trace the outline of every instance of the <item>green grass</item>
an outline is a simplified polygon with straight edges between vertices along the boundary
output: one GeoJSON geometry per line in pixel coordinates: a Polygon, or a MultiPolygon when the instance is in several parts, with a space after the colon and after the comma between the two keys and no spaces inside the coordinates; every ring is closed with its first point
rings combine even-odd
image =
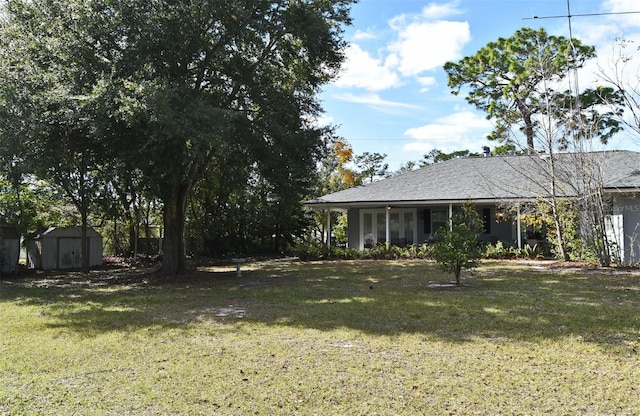
{"type": "Polygon", "coordinates": [[[152,275],[115,271],[92,272],[89,279],[80,275],[15,278],[0,283],[0,415],[93,414],[123,415],[296,414],[382,414],[640,414],[640,276],[621,272],[539,268],[513,263],[489,262],[464,279],[462,288],[447,285],[452,276],[444,275],[432,264],[421,261],[347,261],[323,263],[275,263],[247,264],[241,278],[230,268],[204,268],[177,282],[160,281],[152,275]]]}

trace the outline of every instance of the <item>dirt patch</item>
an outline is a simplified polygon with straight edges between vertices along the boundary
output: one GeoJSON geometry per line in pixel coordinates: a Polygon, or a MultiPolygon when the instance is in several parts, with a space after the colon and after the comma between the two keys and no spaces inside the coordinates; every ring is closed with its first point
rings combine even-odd
{"type": "Polygon", "coordinates": [[[578,261],[541,260],[511,260],[512,262],[529,266],[534,270],[573,273],[578,273],[599,274],[610,275],[627,274],[640,275],[640,268],[636,266],[628,266],[616,265],[608,267],[603,267],[596,264],[578,261]]]}
{"type": "Polygon", "coordinates": [[[30,270],[22,271],[15,275],[7,276],[3,276],[2,280],[2,284],[8,286],[30,287],[47,288],[51,287],[68,288],[106,287],[120,285],[144,285],[156,280],[155,268],[149,267],[141,268],[109,267],[93,270],[87,274],[77,271],[42,271],[30,270]]]}
{"type": "MultiPolygon", "coordinates": [[[[150,287],[154,286],[194,284],[215,281],[237,281],[244,287],[265,284],[261,281],[238,279],[234,267],[227,262],[210,262],[203,265],[192,265],[190,270],[177,275],[167,276],[158,273],[159,268],[158,264],[126,265],[108,265],[91,271],[87,274],[77,271],[42,271],[22,269],[15,275],[3,276],[0,280],[0,286],[30,287],[47,288],[103,288],[115,286],[150,287]]],[[[520,259],[508,261],[542,272],[599,274],[610,275],[640,275],[640,268],[630,266],[600,267],[593,264],[581,262],[568,262],[549,260],[524,260],[520,259]]],[[[448,290],[458,290],[462,287],[452,282],[441,283],[429,282],[429,287],[433,289],[448,290]]],[[[490,268],[492,263],[504,263],[504,261],[490,260],[483,260],[490,268]]],[[[468,279],[474,277],[473,273],[464,276],[466,281],[462,286],[468,285],[468,279]]]]}

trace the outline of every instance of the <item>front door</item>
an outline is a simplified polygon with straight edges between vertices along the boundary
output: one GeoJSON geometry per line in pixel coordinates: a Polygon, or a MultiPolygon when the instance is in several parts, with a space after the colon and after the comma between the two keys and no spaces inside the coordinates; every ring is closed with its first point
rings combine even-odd
{"type": "Polygon", "coordinates": [[[414,244],[416,240],[416,223],[415,221],[416,209],[396,209],[392,208],[389,213],[384,209],[369,209],[361,211],[360,224],[360,249],[374,247],[379,244],[386,242],[387,230],[387,216],[388,214],[389,240],[390,245],[403,246],[414,244]]]}

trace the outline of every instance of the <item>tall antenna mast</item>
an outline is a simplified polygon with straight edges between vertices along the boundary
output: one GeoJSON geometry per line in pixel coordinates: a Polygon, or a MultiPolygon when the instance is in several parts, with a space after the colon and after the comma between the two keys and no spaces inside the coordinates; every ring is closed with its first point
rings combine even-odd
{"type": "MultiPolygon", "coordinates": [[[[579,96],[580,92],[579,88],[577,67],[575,64],[577,60],[576,54],[576,50],[575,46],[573,42],[572,23],[572,18],[570,4],[570,0],[567,0],[567,14],[569,34],[570,52],[570,59],[572,63],[572,70],[574,77],[573,83],[575,88],[575,105],[572,104],[571,99],[569,102],[574,107],[570,109],[575,110],[576,120],[580,117],[580,103],[579,96]]],[[[569,78],[570,92],[571,90],[571,79],[569,78]]]]}
{"type": "Polygon", "coordinates": [[[570,99],[571,110],[575,111],[576,117],[576,121],[579,117],[580,113],[580,102],[579,97],[580,91],[579,87],[577,66],[575,64],[577,60],[572,30],[572,17],[589,17],[594,16],[617,15],[640,14],[640,11],[613,12],[593,13],[580,14],[572,15],[570,4],[570,0],[567,0],[567,15],[538,16],[534,16],[530,18],[523,18],[523,20],[532,20],[551,19],[566,18],[568,22],[570,54],[571,54],[569,58],[572,63],[573,83],[569,77],[570,91],[575,90],[575,103],[574,105],[570,99]]]}

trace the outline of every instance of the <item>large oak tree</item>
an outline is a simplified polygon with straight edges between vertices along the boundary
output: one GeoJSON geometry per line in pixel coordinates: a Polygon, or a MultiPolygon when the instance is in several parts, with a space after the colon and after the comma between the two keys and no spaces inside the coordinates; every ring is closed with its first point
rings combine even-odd
{"type": "MultiPolygon", "coordinates": [[[[16,57],[4,67],[5,80],[15,76],[22,62],[26,62],[33,78],[46,80],[33,87],[31,82],[25,84],[22,96],[48,97],[58,92],[66,105],[46,108],[50,116],[80,123],[62,123],[61,133],[71,132],[90,149],[103,149],[100,154],[105,161],[117,159],[127,169],[140,169],[148,187],[164,204],[164,239],[162,272],[169,274],[185,270],[184,232],[187,196],[208,165],[227,149],[240,147],[264,176],[276,181],[304,182],[312,170],[323,131],[312,126],[311,120],[320,110],[316,95],[320,87],[335,75],[344,57],[343,26],[350,23],[349,8],[353,0],[212,0],[197,2],[178,2],[166,0],[131,1],[49,0],[11,0],[5,4],[2,34],[9,39],[3,46],[16,57]]],[[[49,129],[24,129],[33,140],[50,140],[49,129]]],[[[10,103],[20,112],[25,100],[10,103]]],[[[35,115],[35,125],[47,125],[46,121],[35,115]]],[[[72,154],[86,150],[74,147],[72,154]]]]}

